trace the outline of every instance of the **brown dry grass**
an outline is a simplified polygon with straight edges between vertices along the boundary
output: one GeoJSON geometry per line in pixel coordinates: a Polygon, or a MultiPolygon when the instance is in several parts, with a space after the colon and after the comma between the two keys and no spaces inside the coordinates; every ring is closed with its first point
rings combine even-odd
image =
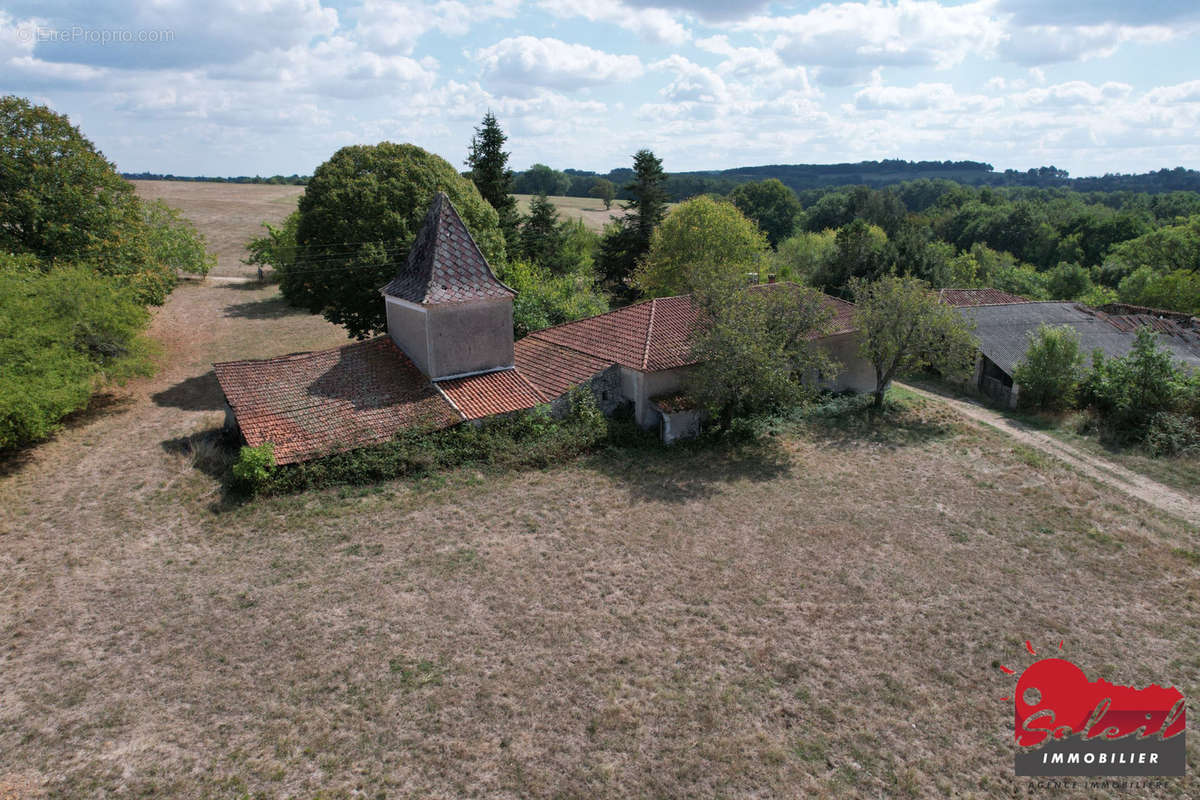
{"type": "MultiPolygon", "coordinates": [[[[596,233],[600,233],[605,225],[614,218],[621,219],[625,214],[620,200],[614,202],[610,210],[604,210],[603,201],[595,198],[586,198],[562,196],[553,196],[548,198],[558,211],[561,219],[575,218],[583,220],[587,227],[596,233]]],[[[520,213],[528,215],[533,195],[514,195],[517,199],[520,213]]]]}
{"type": "MultiPolygon", "coordinates": [[[[1065,638],[1067,654],[1093,673],[1124,682],[1173,684],[1200,697],[1200,547],[1196,532],[1110,496],[1077,475],[922,400],[883,430],[807,427],[758,448],[709,451],[687,447],[606,454],[523,475],[457,472],[439,479],[230,505],[180,442],[221,421],[207,361],[334,345],[342,335],[315,318],[287,313],[266,290],[191,286],[177,291],[154,324],[167,353],[167,371],[32,453],[0,479],[0,781],[35,796],[312,797],[1015,796],[1031,783],[1012,777],[1011,707],[1000,700],[1015,683],[995,665],[1025,666],[1024,638],[1048,650],[1065,638]]],[[[1187,777],[1153,796],[1193,796],[1196,782],[1187,777]]]]}
{"type": "Polygon", "coordinates": [[[159,199],[180,210],[205,235],[209,251],[217,256],[217,264],[211,274],[215,276],[255,276],[257,270],[241,262],[246,256],[245,245],[250,239],[266,235],[261,222],[277,224],[296,208],[296,204],[305,189],[301,186],[281,186],[261,184],[237,184],[179,181],[131,181],[140,197],[147,200],[159,199]]]}

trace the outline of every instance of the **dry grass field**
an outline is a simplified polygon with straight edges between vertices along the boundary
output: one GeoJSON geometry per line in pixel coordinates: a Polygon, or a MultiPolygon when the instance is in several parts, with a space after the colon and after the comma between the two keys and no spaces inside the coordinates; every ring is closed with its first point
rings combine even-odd
{"type": "Polygon", "coordinates": [[[133,180],[138,196],[146,200],[160,199],[183,212],[205,236],[211,253],[217,254],[217,264],[212,273],[216,276],[254,276],[257,270],[243,263],[246,241],[266,234],[261,222],[278,223],[294,210],[305,187],[258,184],[238,184],[199,182],[133,180]]]}
{"type": "MultiPolygon", "coordinates": [[[[1058,644],[1092,675],[1122,682],[1175,684],[1189,697],[1200,697],[1200,533],[1104,490],[1061,465],[955,415],[938,401],[909,397],[884,425],[808,423],[754,446],[651,448],[601,453],[543,470],[505,473],[473,470],[364,488],[236,503],[203,467],[216,457],[208,435],[223,419],[210,361],[330,346],[345,340],[337,328],[281,306],[271,288],[187,284],[158,312],[152,332],[163,342],[163,371],[116,392],[54,439],[0,466],[0,796],[39,797],[1014,797],[1028,794],[1032,781],[1012,776],[1012,678],[997,667],[1029,664],[1024,639],[1049,652],[1058,644]]],[[[1190,776],[1153,791],[1054,793],[1062,797],[1192,797],[1200,788],[1190,776]]],[[[1194,729],[1188,739],[1193,774],[1200,754],[1194,729]]]]}
{"type": "MultiPolygon", "coordinates": [[[[625,213],[622,208],[622,202],[618,200],[613,203],[611,209],[605,211],[603,203],[600,199],[560,196],[554,196],[548,198],[558,211],[561,219],[576,218],[583,220],[589,229],[599,233],[612,218],[622,218],[625,213]]],[[[532,195],[516,195],[520,214],[529,214],[532,195]]]]}

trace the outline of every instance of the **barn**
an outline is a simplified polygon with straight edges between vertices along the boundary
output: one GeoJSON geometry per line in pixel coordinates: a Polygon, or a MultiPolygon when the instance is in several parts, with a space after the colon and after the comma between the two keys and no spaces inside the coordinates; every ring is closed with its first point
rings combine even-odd
{"type": "MultiPolygon", "coordinates": [[[[513,336],[513,291],[497,278],[446,194],[437,194],[402,269],[381,291],[387,314],[387,336],[328,350],[213,365],[227,404],[227,419],[252,447],[271,441],[277,464],[295,463],[335,452],[387,441],[406,428],[437,429],[547,404],[562,411],[571,388],[587,384],[606,413],[628,404],[642,427],[660,427],[668,439],[691,427],[684,418],[695,410],[664,401],[681,390],[691,362],[689,340],[699,318],[689,295],[652,299],[597,316],[537,331],[516,342],[513,336]]],[[[832,389],[873,390],[874,371],[858,354],[852,304],[828,296],[833,322],[830,332],[817,340],[844,368],[826,384],[832,389]]],[[[752,290],[789,291],[792,284],[769,284],[752,290]]]]}

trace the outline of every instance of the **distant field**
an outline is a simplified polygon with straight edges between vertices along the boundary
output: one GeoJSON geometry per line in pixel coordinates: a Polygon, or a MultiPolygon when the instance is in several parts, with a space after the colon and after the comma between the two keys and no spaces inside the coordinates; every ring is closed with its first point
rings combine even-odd
{"type": "Polygon", "coordinates": [[[131,181],[141,198],[149,200],[161,199],[182,211],[185,217],[194,222],[207,239],[209,251],[217,255],[218,262],[212,273],[216,276],[253,276],[257,270],[241,262],[246,256],[245,245],[248,240],[264,233],[261,223],[265,221],[276,223],[283,220],[294,208],[305,187],[252,184],[238,184],[174,181],[136,181],[131,181]]]}
{"type": "MultiPolygon", "coordinates": [[[[548,198],[555,206],[563,218],[581,218],[592,231],[600,232],[612,217],[623,217],[624,213],[620,201],[614,201],[611,209],[606,211],[601,200],[593,198],[554,196],[548,198]]],[[[521,214],[528,214],[533,195],[516,195],[521,214]]]]}

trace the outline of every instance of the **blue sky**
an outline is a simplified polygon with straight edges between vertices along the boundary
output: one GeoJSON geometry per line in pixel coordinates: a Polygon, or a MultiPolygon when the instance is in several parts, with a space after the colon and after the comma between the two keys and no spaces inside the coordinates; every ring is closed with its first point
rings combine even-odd
{"type": "Polygon", "coordinates": [[[808,163],[890,158],[982,160],[1004,170],[1053,164],[1078,176],[1200,164],[1200,3],[1165,0],[1015,0],[795,3],[646,0],[514,0],[415,2],[292,0],[94,0],[75,2],[0,0],[0,92],[24,95],[68,114],[121,170],[215,175],[308,173],[343,144],[412,141],[461,166],[472,130],[489,107],[509,134],[514,168],[537,163],[602,171],[629,164],[634,150],[650,146],[672,171],[774,163],[808,163]]]}

